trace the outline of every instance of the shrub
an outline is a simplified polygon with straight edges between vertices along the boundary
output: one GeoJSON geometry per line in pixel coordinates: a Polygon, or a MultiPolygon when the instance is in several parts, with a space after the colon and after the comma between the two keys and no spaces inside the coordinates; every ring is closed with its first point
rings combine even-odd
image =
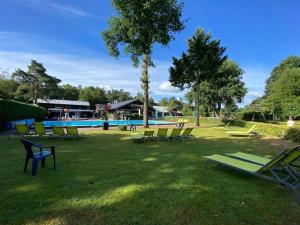
{"type": "Polygon", "coordinates": [[[300,143],[300,129],[296,128],[289,128],[284,136],[285,139],[294,141],[295,142],[300,143]]]}
{"type": "Polygon", "coordinates": [[[0,99],[0,128],[3,128],[4,122],[19,120],[31,118],[33,118],[37,121],[39,121],[43,119],[47,112],[46,109],[30,104],[23,103],[11,100],[6,100],[0,99]]]}
{"type": "Polygon", "coordinates": [[[138,114],[139,113],[132,113],[134,114],[130,114],[129,117],[130,120],[139,120],[143,119],[143,116],[138,114]]]}
{"type": "Polygon", "coordinates": [[[121,125],[118,127],[120,131],[126,131],[127,130],[127,126],[125,125],[121,125]]]}

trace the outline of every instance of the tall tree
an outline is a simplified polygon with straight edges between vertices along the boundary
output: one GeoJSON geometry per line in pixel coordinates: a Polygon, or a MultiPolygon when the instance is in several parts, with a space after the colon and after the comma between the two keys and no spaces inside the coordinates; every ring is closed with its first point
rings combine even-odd
{"type": "Polygon", "coordinates": [[[270,92],[270,90],[273,83],[282,75],[284,75],[284,70],[289,69],[296,68],[300,68],[300,57],[296,56],[289,56],[289,57],[281,61],[279,65],[273,68],[271,75],[266,81],[265,91],[266,97],[270,92]]]}
{"type": "Polygon", "coordinates": [[[58,85],[61,81],[55,77],[48,75],[44,66],[33,59],[28,67],[28,71],[26,72],[18,68],[11,76],[20,84],[17,91],[18,95],[26,94],[27,101],[31,101],[36,104],[38,98],[52,98],[56,96],[59,90],[58,85]]]}
{"type": "Polygon", "coordinates": [[[107,99],[105,90],[103,89],[102,88],[89,86],[90,87],[85,87],[80,90],[79,100],[84,100],[89,102],[92,109],[95,109],[95,105],[98,104],[106,104],[108,103],[108,99],[107,99]]]}
{"type": "Polygon", "coordinates": [[[63,99],[68,100],[78,100],[79,98],[79,96],[80,90],[76,87],[69,84],[67,84],[63,85],[60,89],[61,89],[61,95],[63,99]]]}
{"type": "Polygon", "coordinates": [[[109,28],[102,33],[105,42],[111,55],[117,58],[120,54],[119,47],[120,44],[124,45],[124,50],[126,54],[130,54],[134,66],[137,67],[142,56],[142,75],[141,80],[144,91],[144,108],[143,113],[144,123],[144,127],[148,127],[149,76],[148,71],[149,67],[154,65],[151,59],[152,48],[154,43],[158,43],[166,46],[173,39],[175,33],[184,29],[184,23],[181,19],[183,4],[182,2],[178,3],[177,0],[112,0],[112,4],[116,10],[118,14],[110,18],[109,23],[109,28]]]}
{"type": "Polygon", "coordinates": [[[187,53],[183,53],[180,59],[173,58],[173,66],[169,69],[170,75],[169,80],[173,86],[178,87],[182,89],[191,87],[195,90],[196,94],[195,98],[196,112],[196,126],[200,126],[199,121],[200,114],[199,109],[200,85],[200,81],[209,80],[213,80],[212,76],[216,74],[219,68],[226,59],[228,57],[224,56],[225,48],[220,46],[220,41],[215,39],[216,40],[211,40],[211,33],[206,34],[203,29],[197,29],[196,33],[194,34],[192,38],[188,40],[188,48],[187,53]]]}

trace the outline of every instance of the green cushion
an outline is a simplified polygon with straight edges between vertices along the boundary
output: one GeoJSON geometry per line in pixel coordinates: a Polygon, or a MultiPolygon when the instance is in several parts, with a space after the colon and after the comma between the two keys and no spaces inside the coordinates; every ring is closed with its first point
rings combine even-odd
{"type": "Polygon", "coordinates": [[[225,165],[245,171],[251,173],[255,173],[259,171],[263,166],[256,164],[232,158],[215,154],[214,155],[208,156],[203,156],[203,157],[208,159],[225,165]]]}
{"type": "Polygon", "coordinates": [[[271,159],[266,158],[254,155],[241,152],[236,152],[238,153],[226,154],[231,156],[233,157],[249,161],[257,163],[263,165],[267,164],[271,159]]]}

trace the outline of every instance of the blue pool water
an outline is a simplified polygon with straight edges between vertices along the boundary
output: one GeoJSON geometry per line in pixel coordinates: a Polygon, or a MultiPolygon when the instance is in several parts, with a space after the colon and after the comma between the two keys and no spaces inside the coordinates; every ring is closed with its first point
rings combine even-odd
{"type": "MultiPolygon", "coordinates": [[[[79,120],[76,120],[72,121],[43,121],[43,123],[45,127],[58,126],[66,127],[67,126],[86,127],[92,127],[103,126],[103,122],[106,122],[103,120],[85,120],[81,121],[79,120]]],[[[132,124],[133,125],[143,125],[143,120],[110,120],[112,121],[107,121],[109,124],[109,126],[113,126],[128,125],[132,124]]],[[[149,120],[149,125],[160,125],[173,124],[172,122],[160,121],[153,120],[149,120]]]]}

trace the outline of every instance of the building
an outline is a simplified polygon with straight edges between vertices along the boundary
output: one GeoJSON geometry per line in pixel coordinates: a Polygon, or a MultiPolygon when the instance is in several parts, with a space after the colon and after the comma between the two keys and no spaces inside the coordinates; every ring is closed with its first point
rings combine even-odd
{"type": "MultiPolygon", "coordinates": [[[[129,115],[136,114],[140,116],[144,115],[143,114],[143,103],[141,100],[137,99],[131,99],[133,100],[128,100],[116,103],[106,105],[100,104],[96,105],[96,112],[100,113],[105,111],[109,111],[109,112],[114,114],[114,118],[117,119],[128,119],[129,115]]],[[[154,113],[154,110],[152,106],[149,106],[148,111],[149,117],[153,117],[154,113]]]]}
{"type": "Polygon", "coordinates": [[[154,117],[157,118],[164,118],[166,116],[172,116],[172,114],[168,109],[168,107],[164,106],[153,106],[154,112],[154,117]]]}
{"type": "Polygon", "coordinates": [[[86,118],[94,116],[94,110],[90,110],[90,106],[89,102],[83,101],[64,100],[52,99],[47,100],[43,99],[38,99],[37,102],[38,105],[44,108],[46,108],[49,113],[49,117],[52,118],[63,118],[61,117],[68,118],[86,118]]]}

